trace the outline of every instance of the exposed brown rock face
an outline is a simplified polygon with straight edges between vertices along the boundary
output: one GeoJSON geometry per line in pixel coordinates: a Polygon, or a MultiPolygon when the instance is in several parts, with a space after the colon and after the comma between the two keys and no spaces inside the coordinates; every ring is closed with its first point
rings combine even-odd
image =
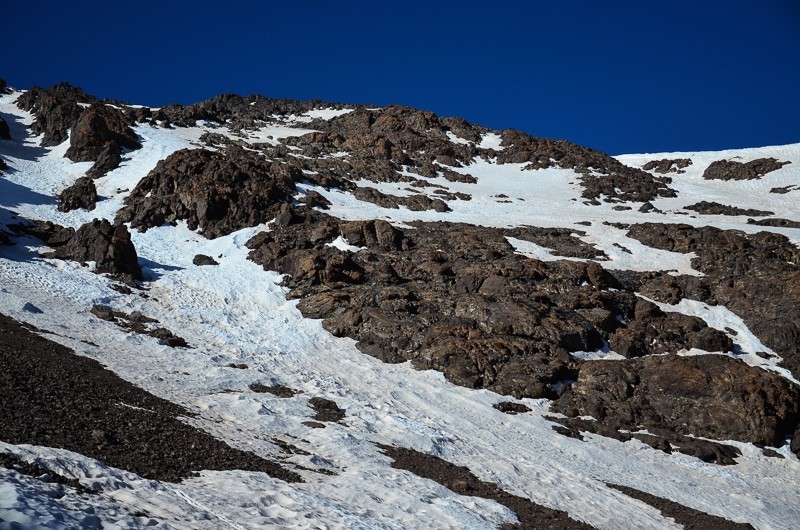
{"type": "MultiPolygon", "coordinates": [[[[168,105],[150,113],[140,113],[144,116],[158,120],[167,120],[175,126],[194,126],[197,120],[214,121],[220,123],[228,122],[237,127],[251,127],[255,121],[271,121],[276,116],[300,115],[310,110],[323,106],[327,108],[350,108],[354,106],[331,103],[324,103],[319,100],[300,101],[288,99],[275,99],[257,95],[242,96],[231,93],[218,95],[208,100],[187,106],[177,105],[168,105]]],[[[315,128],[315,121],[307,127],[315,128]]]]}
{"type": "Polygon", "coordinates": [[[665,429],[679,433],[721,439],[730,439],[773,446],[782,444],[786,436],[792,434],[800,416],[800,387],[775,374],[747,366],[743,362],[727,357],[706,355],[686,357],[667,355],[623,361],[596,361],[583,364],[571,390],[555,403],[554,408],[570,416],[588,415],[617,428],[636,430],[643,428],[665,429]]]}
{"type": "Polygon", "coordinates": [[[70,135],[70,146],[66,153],[67,157],[76,162],[97,160],[105,149],[109,149],[119,153],[120,148],[137,149],[141,146],[136,135],[128,125],[122,112],[103,103],[95,102],[89,107],[82,111],[72,129],[70,135]]]}
{"type": "Polygon", "coordinates": [[[58,197],[59,203],[58,207],[59,211],[66,212],[76,209],[82,208],[90,211],[94,209],[98,198],[97,191],[94,183],[90,177],[79,177],[74,184],[61,192],[58,197]]]}
{"type": "Polygon", "coordinates": [[[715,202],[701,201],[683,208],[694,211],[699,213],[715,215],[746,216],[763,216],[774,215],[774,212],[747,208],[740,208],[715,202]]]}
{"type": "Polygon", "coordinates": [[[423,194],[417,194],[409,196],[396,196],[383,193],[372,187],[357,187],[353,193],[354,197],[360,200],[376,204],[382,207],[396,209],[402,206],[410,210],[415,211],[434,210],[438,212],[444,212],[451,211],[446,202],[440,199],[433,199],[423,194]]]}
{"type": "Polygon", "coordinates": [[[224,152],[215,152],[202,149],[183,149],[162,160],[136,187],[125,201],[126,206],[118,213],[118,220],[128,222],[134,227],[146,230],[169,221],[186,220],[192,230],[201,229],[206,238],[214,238],[247,227],[267,222],[273,218],[281,205],[291,201],[295,191],[294,181],[303,179],[298,167],[266,161],[261,155],[231,145],[224,152]]]}
{"type": "Polygon", "coordinates": [[[454,383],[470,387],[483,387],[518,397],[556,397],[563,380],[574,380],[579,362],[567,352],[597,350],[607,341],[632,344],[629,355],[642,355],[702,346],[716,350],[728,350],[731,342],[723,333],[710,329],[699,319],[677,315],[667,317],[650,304],[621,287],[614,277],[596,263],[566,262],[546,263],[516,255],[502,230],[448,223],[414,223],[415,229],[400,230],[383,221],[343,222],[321,213],[301,208],[287,208],[277,217],[273,230],[259,234],[248,243],[252,259],[267,268],[291,275],[284,281],[292,289],[290,296],[302,298],[298,307],[309,318],[324,318],[323,326],[337,336],[353,337],[362,351],[388,362],[413,361],[417,367],[439,369],[454,383]],[[364,250],[351,254],[326,245],[340,236],[364,250]]]}
{"type": "Polygon", "coordinates": [[[791,228],[800,228],[800,221],[798,221],[780,218],[769,218],[765,219],[756,220],[752,219],[748,219],[748,224],[760,226],[782,227],[791,228]]]}
{"type": "MultiPolygon", "coordinates": [[[[621,426],[606,418],[602,421],[581,418],[582,417],[552,417],[548,419],[557,423],[553,428],[558,433],[568,437],[585,440],[583,433],[592,433],[626,442],[637,440],[665,453],[670,454],[677,452],[697,458],[703,461],[720,465],[737,465],[736,459],[742,455],[741,451],[734,446],[700,438],[684,435],[665,428],[649,427],[646,432],[631,432],[626,428],[619,430],[621,426]]],[[[564,400],[572,399],[572,394],[564,395],[564,400]]],[[[563,404],[561,400],[554,405],[556,409],[563,404]]]]}
{"type": "Polygon", "coordinates": [[[692,164],[691,159],[661,159],[659,160],[655,160],[648,162],[642,166],[642,169],[648,171],[653,171],[661,174],[672,173],[676,173],[680,174],[685,173],[684,169],[692,164]]]}
{"type": "Polygon", "coordinates": [[[44,134],[41,145],[46,147],[60,144],[68,138],[67,130],[71,128],[77,121],[82,111],[78,103],[91,103],[97,100],[94,97],[86,94],[79,88],[71,86],[67,83],[61,83],[47,89],[34,87],[24,93],[17,101],[17,105],[24,110],[32,112],[36,118],[31,127],[35,135],[44,134]]]}
{"type": "MultiPolygon", "coordinates": [[[[379,182],[413,182],[413,178],[400,172],[404,169],[427,178],[438,176],[461,182],[475,182],[474,177],[461,175],[451,169],[468,165],[477,157],[496,160],[500,163],[524,163],[530,168],[558,167],[572,169],[580,173],[585,198],[592,201],[648,201],[660,196],[674,196],[669,177],[656,177],[644,171],[626,166],[605,154],[564,141],[538,138],[513,130],[501,131],[501,149],[489,149],[478,147],[482,137],[491,130],[454,118],[439,117],[432,113],[400,106],[390,106],[379,109],[357,107],[352,111],[329,120],[318,119],[300,126],[322,131],[282,140],[284,145],[272,146],[264,144],[257,146],[272,158],[295,159],[297,165],[308,171],[305,177],[316,184],[346,188],[351,182],[363,179],[379,182]],[[468,143],[454,143],[446,134],[451,133],[468,143]],[[347,158],[330,156],[347,152],[347,158]]],[[[256,127],[256,120],[274,120],[273,116],[300,114],[321,103],[268,99],[257,96],[224,95],[187,107],[172,105],[161,109],[151,116],[153,120],[165,120],[174,125],[192,125],[199,119],[228,123],[235,130],[244,130],[256,127]]],[[[208,135],[204,140],[214,145],[227,145],[240,142],[217,135],[208,135]]]]}
{"type": "Polygon", "coordinates": [[[683,298],[695,299],[714,305],[723,305],[742,318],[763,343],[783,357],[783,364],[797,376],[800,372],[800,264],[800,250],[784,236],[769,232],[761,232],[749,235],[739,231],[679,224],[658,224],[647,223],[632,226],[628,235],[647,245],[661,249],[684,253],[695,252],[698,256],[692,260],[692,267],[706,275],[701,277],[659,275],[644,282],[640,289],[646,295],[667,303],[676,303],[683,298]]]}
{"type": "Polygon", "coordinates": [[[76,230],[59,226],[49,222],[38,222],[35,226],[21,227],[24,231],[41,239],[55,250],[46,253],[44,257],[76,261],[82,264],[92,261],[96,264],[95,272],[117,274],[135,279],[143,279],[135,248],[125,225],[112,225],[106,220],[95,219],[76,230]]]}
{"type": "Polygon", "coordinates": [[[781,162],[774,158],[761,158],[745,163],[727,160],[721,160],[711,163],[704,173],[702,178],[710,180],[712,179],[721,180],[749,180],[758,179],[770,172],[777,170],[791,162],[781,162]]]}

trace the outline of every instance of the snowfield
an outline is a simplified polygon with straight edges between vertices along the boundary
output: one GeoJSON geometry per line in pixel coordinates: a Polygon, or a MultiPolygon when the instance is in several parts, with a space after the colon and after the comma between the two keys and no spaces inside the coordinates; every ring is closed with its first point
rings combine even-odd
{"type": "MultiPolygon", "coordinates": [[[[281,276],[247,260],[246,242],[269,223],[209,241],[182,223],[131,233],[146,277],[146,297],[122,295],[111,288],[111,281],[75,263],[35,257],[41,243],[29,237],[3,251],[0,261],[0,306],[4,313],[49,333],[47,337],[99,362],[123,378],[196,414],[184,420],[235,446],[279,462],[302,475],[305,483],[290,484],[253,471],[207,471],[176,484],[148,480],[64,449],[0,443],[0,450],[77,480],[99,494],[57,493],[61,487],[0,467],[0,528],[342,528],[493,528],[516,519],[510,509],[490,500],[458,495],[436,483],[394,468],[376,444],[407,446],[469,468],[481,479],[601,529],[682,528],[657,510],[606,485],[610,483],[632,487],[732,521],[749,522],[762,529],[792,529],[800,518],[800,463],[786,444],[777,451],[784,458],[768,458],[754,445],[728,441],[743,452],[736,466],[718,466],[678,453],[667,455],[635,440],[625,443],[589,434],[584,442],[554,433],[547,400],[522,400],[534,412],[515,416],[500,413],[491,406],[505,399],[498,394],[451,385],[439,372],[414,370],[409,363],[392,366],[359,352],[351,339],[333,337],[317,320],[303,318],[280,284],[281,276]],[[169,348],[152,337],[131,333],[88,313],[94,303],[152,316],[187,340],[192,349],[169,348]],[[314,395],[332,399],[348,414],[342,423],[315,429],[302,424],[314,416],[306,400],[314,395]],[[247,391],[250,383],[281,384],[304,392],[290,399],[247,391]],[[309,454],[281,455],[273,438],[292,443],[309,454]],[[191,263],[196,253],[214,257],[220,265],[200,268],[191,263]],[[228,367],[238,362],[248,365],[247,371],[228,367]]],[[[737,206],[774,211],[776,216],[800,221],[797,193],[769,194],[769,188],[800,184],[800,144],[788,146],[710,153],[618,156],[618,160],[637,167],[655,158],[692,158],[685,174],[671,174],[678,197],[653,201],[663,215],[582,204],[576,173],[563,169],[523,170],[521,164],[500,165],[480,160],[457,170],[477,177],[478,184],[454,183],[438,177],[429,181],[472,196],[472,201],[450,200],[451,213],[389,209],[356,200],[348,193],[300,184],[300,192],[315,190],[331,201],[330,215],[347,219],[386,219],[397,224],[418,220],[443,220],[501,227],[527,225],[567,228],[586,233],[579,238],[609,255],[603,267],[641,271],[660,270],[699,275],[691,266],[691,256],[653,249],[600,222],[680,222],[753,232],[771,230],[800,243],[800,230],[748,225],[745,217],[675,214],[678,209],[702,198],[737,206]],[[756,181],[704,181],[701,172],[714,159],[738,157],[744,160],[771,155],[793,163],[756,181]]],[[[135,128],[143,148],[124,153],[122,165],[96,181],[100,200],[95,211],[58,212],[55,196],[91,166],[63,158],[69,142],[50,148],[39,147],[39,139],[24,135],[33,118],[13,104],[19,93],[0,97],[0,111],[10,122],[14,141],[0,141],[0,153],[12,169],[0,177],[0,228],[15,222],[15,216],[44,220],[75,228],[97,217],[112,220],[135,184],[171,152],[195,146],[202,132],[222,132],[215,126],[165,129],[142,125],[135,128]]],[[[717,329],[730,330],[745,362],[792,377],[755,353],[768,350],[730,310],[686,301],[663,309],[698,316],[717,329]]],[[[249,141],[270,141],[309,131],[275,123],[250,133],[249,141]]],[[[550,249],[512,238],[518,253],[544,260],[564,259],[550,249]]],[[[346,110],[321,109],[293,119],[296,124],[343,115],[346,110]]],[[[368,183],[386,193],[404,195],[404,183],[368,183]]],[[[499,148],[499,135],[486,134],[483,146],[499,148]]],[[[359,251],[342,238],[333,243],[338,249],[359,251]]],[[[585,352],[615,359],[613,352],[585,352]]]]}

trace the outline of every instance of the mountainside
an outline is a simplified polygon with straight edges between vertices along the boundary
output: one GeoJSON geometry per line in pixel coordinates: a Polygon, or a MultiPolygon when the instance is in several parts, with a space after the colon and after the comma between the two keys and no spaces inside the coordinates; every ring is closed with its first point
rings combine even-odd
{"type": "Polygon", "coordinates": [[[708,152],[608,156],[596,150],[511,130],[498,131],[402,106],[376,107],[223,95],[193,105],[152,108],[96,98],[67,84],[16,92],[0,85],[0,528],[599,528],[794,528],[800,512],[800,145],[708,152]]]}

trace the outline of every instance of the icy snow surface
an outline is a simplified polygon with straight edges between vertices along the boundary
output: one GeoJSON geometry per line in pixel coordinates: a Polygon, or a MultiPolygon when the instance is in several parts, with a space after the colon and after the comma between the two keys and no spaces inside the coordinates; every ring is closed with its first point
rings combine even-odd
{"type": "MultiPolygon", "coordinates": [[[[605,486],[606,481],[624,484],[733,521],[756,521],[759,528],[789,529],[797,525],[800,463],[786,446],[778,449],[785,459],[765,458],[757,447],[732,441],[743,453],[736,466],[715,466],[678,453],[668,455],[636,441],[625,443],[589,434],[584,442],[556,434],[546,419],[547,400],[523,400],[534,412],[511,417],[491,407],[504,398],[491,392],[453,386],[435,371],[415,371],[409,364],[389,365],[360,353],[350,339],[332,337],[317,320],[304,319],[279,284],[281,276],[248,261],[244,242],[267,226],[251,228],[210,241],[181,225],[131,233],[147,277],[148,298],[119,295],[107,280],[72,262],[32,258],[34,239],[6,249],[0,262],[0,305],[5,313],[53,333],[48,337],[98,361],[124,378],[197,414],[187,421],[238,447],[278,459],[274,436],[312,453],[285,457],[283,465],[330,471],[332,475],[297,469],[307,482],[291,485],[256,472],[207,472],[176,485],[151,481],[61,449],[0,444],[0,449],[68,476],[101,492],[90,497],[70,493],[57,499],[52,486],[0,467],[0,520],[26,527],[100,526],[104,528],[264,528],[493,528],[514,518],[509,510],[491,501],[457,495],[435,483],[393,468],[373,443],[412,447],[467,467],[511,493],[560,510],[602,529],[680,527],[654,509],[605,486]],[[171,349],[150,337],[129,333],[88,313],[95,302],[152,316],[187,339],[194,349],[171,349]],[[314,395],[333,399],[348,413],[343,423],[312,430],[301,423],[313,416],[306,400],[314,395]],[[304,392],[288,400],[247,390],[250,383],[283,384],[304,392]],[[190,261],[196,253],[218,257],[219,267],[194,267],[190,261]],[[27,302],[42,309],[41,315],[22,310],[27,302]],[[247,363],[249,370],[228,369],[229,363],[247,363]]],[[[430,181],[472,195],[472,201],[449,201],[452,213],[389,210],[355,200],[350,194],[314,188],[333,202],[330,213],[343,218],[385,218],[399,224],[417,219],[469,222],[489,226],[559,226],[587,232],[582,238],[610,255],[605,267],[692,273],[689,256],[647,248],[597,220],[636,222],[653,220],[653,215],[582,204],[575,172],[557,169],[523,171],[520,164],[498,165],[478,160],[459,170],[477,177],[478,184],[451,183],[439,177],[430,181]],[[511,202],[499,204],[496,195],[504,193],[511,202]]],[[[67,143],[45,150],[34,137],[19,141],[32,118],[12,104],[18,93],[0,98],[0,112],[10,120],[15,141],[0,141],[0,151],[13,169],[0,178],[0,225],[14,221],[10,212],[75,227],[95,217],[112,219],[127,194],[158,161],[178,149],[192,146],[205,129],[137,127],[143,149],[124,153],[122,166],[95,182],[102,199],[94,211],[57,212],[54,196],[90,167],[63,158],[67,143]]],[[[701,162],[715,157],[699,153],[691,172],[674,177],[679,199],[660,199],[655,205],[666,212],[679,206],[692,191],[718,193],[723,202],[769,209],[786,218],[798,218],[786,196],[752,199],[750,188],[798,182],[800,146],[774,148],[779,159],[791,158],[793,164],[757,183],[707,183],[696,180],[701,162]]],[[[705,308],[687,301],[674,309],[703,317],[713,326],[731,327],[748,362],[766,363],[751,352],[766,350],[736,317],[723,308],[705,308]]],[[[752,230],[740,219],[699,216],[681,221],[752,230]]],[[[549,250],[512,239],[518,252],[554,260],[549,250]]],[[[252,136],[281,138],[280,126],[270,125],[252,136]]],[[[375,185],[383,191],[400,194],[404,183],[375,185]]],[[[481,144],[499,145],[499,136],[489,134],[481,144]]],[[[340,249],[359,250],[343,240],[333,243],[340,249]]],[[[797,231],[757,227],[783,233],[797,239],[797,231]]],[[[627,164],[655,158],[630,156],[627,164]]]]}

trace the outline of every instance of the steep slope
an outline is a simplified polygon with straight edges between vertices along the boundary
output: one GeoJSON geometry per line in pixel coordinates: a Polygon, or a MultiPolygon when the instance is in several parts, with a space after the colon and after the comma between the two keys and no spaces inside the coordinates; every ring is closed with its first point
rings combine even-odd
{"type": "MultiPolygon", "coordinates": [[[[0,96],[0,111],[12,139],[0,141],[0,156],[8,166],[0,178],[0,244],[0,292],[3,314],[34,327],[47,338],[101,364],[136,387],[187,411],[183,426],[250,454],[220,471],[205,470],[176,484],[146,479],[100,452],[56,441],[70,430],[40,415],[29,419],[46,437],[23,439],[4,434],[0,520],[57,527],[60,520],[84,524],[90,506],[101,524],[163,527],[495,528],[506,523],[525,527],[680,528],[671,513],[707,515],[716,527],[790,528],[799,515],[800,399],[796,345],[799,214],[794,194],[800,193],[800,145],[726,152],[612,157],[567,142],[536,138],[516,131],[497,131],[403,107],[380,108],[224,95],[192,106],[152,109],[96,99],[70,86],[0,96]],[[123,233],[134,246],[141,280],[102,267],[117,251],[76,234],[123,233]],[[91,490],[92,494],[22,473],[30,463],[91,490]],[[256,471],[248,457],[278,463],[296,483],[256,471]],[[694,208],[702,200],[723,206],[694,208]]],[[[0,410],[14,416],[43,397],[8,390],[0,410]]],[[[74,384],[76,402],[89,389],[74,384]]],[[[189,463],[188,448],[174,458],[189,463]]]]}

